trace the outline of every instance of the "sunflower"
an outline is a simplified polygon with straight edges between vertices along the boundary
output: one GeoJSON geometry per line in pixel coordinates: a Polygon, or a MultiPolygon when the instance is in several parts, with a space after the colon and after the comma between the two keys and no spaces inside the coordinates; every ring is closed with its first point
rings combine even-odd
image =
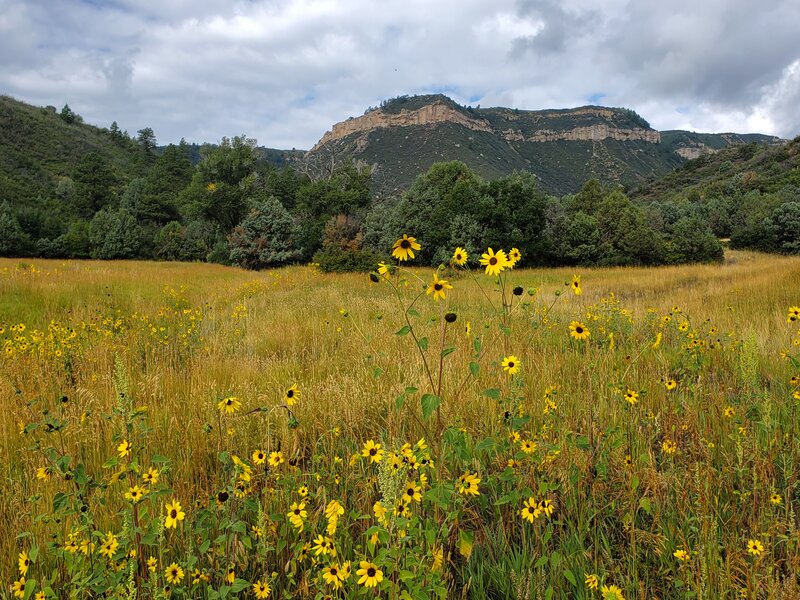
{"type": "Polygon", "coordinates": [[[130,454],[131,448],[131,444],[127,440],[123,440],[117,447],[117,451],[119,454],[120,458],[124,458],[130,454]]]}
{"type": "Polygon", "coordinates": [[[670,455],[675,453],[677,449],[677,444],[673,440],[667,439],[662,442],[662,450],[665,454],[670,455]]]}
{"type": "Polygon", "coordinates": [[[165,578],[167,582],[176,585],[180,583],[184,577],[184,572],[182,568],[176,563],[172,563],[166,568],[165,573],[165,578]]]}
{"type": "Polygon", "coordinates": [[[589,329],[585,327],[582,323],[576,321],[572,321],[569,326],[570,336],[577,340],[586,340],[590,337],[590,333],[589,329]]]}
{"type": "Polygon", "coordinates": [[[387,512],[386,508],[382,505],[380,501],[376,501],[373,506],[373,511],[376,518],[379,523],[384,524],[386,523],[386,518],[387,512]]]}
{"type": "Polygon", "coordinates": [[[450,262],[455,266],[464,266],[468,259],[468,254],[466,250],[460,247],[457,247],[454,252],[450,262]]]}
{"type": "Polygon", "coordinates": [[[290,510],[287,514],[287,516],[294,527],[300,531],[303,531],[304,521],[307,517],[307,513],[304,501],[299,503],[292,503],[290,510]]]}
{"type": "Polygon", "coordinates": [[[670,391],[675,389],[677,385],[677,382],[673,379],[669,378],[664,381],[664,385],[666,389],[666,390],[670,391]]]}
{"type": "Polygon", "coordinates": [[[639,395],[636,391],[629,389],[628,388],[624,396],[626,403],[627,401],[630,405],[634,405],[638,403],[639,395]]]}
{"type": "Polygon", "coordinates": [[[342,574],[338,564],[332,564],[323,569],[323,577],[324,581],[335,589],[340,589],[342,586],[342,574]]]}
{"type": "Polygon", "coordinates": [[[728,406],[724,409],[723,413],[725,417],[730,418],[734,416],[735,416],[735,410],[732,406],[728,406]]]}
{"type": "Polygon", "coordinates": [[[598,589],[599,582],[598,581],[597,575],[593,574],[586,574],[584,582],[587,588],[594,590],[598,589]]]}
{"type": "Polygon", "coordinates": [[[787,323],[792,323],[800,320],[800,306],[792,306],[788,308],[787,323]]]}
{"type": "Polygon", "coordinates": [[[782,502],[782,496],[776,493],[773,493],[770,497],[770,502],[774,505],[780,505],[782,502]]]}
{"type": "Polygon", "coordinates": [[[142,480],[146,483],[150,485],[155,485],[158,481],[160,473],[157,469],[151,467],[142,476],[142,480]]]}
{"type": "Polygon", "coordinates": [[[750,539],[747,544],[748,553],[754,556],[760,556],[764,551],[764,547],[762,543],[758,540],[750,539]]]}
{"type": "Polygon", "coordinates": [[[137,485],[132,487],[131,487],[127,493],[125,493],[124,497],[134,503],[136,503],[141,500],[146,493],[146,490],[137,485]]]}
{"type": "Polygon", "coordinates": [[[446,280],[438,278],[438,274],[434,273],[432,282],[429,285],[425,293],[433,296],[433,299],[437,301],[441,299],[444,301],[447,289],[452,289],[453,286],[446,280]]]}
{"type": "Polygon", "coordinates": [[[147,567],[149,572],[155,573],[157,566],[157,560],[156,558],[151,556],[147,560],[147,567]]]}
{"type": "Polygon", "coordinates": [[[514,247],[509,252],[507,256],[508,266],[509,268],[513,268],[521,259],[521,253],[518,248],[514,247]]]}
{"type": "Polygon", "coordinates": [[[25,592],[26,578],[22,575],[19,580],[12,582],[12,590],[15,598],[25,598],[25,592]]]}
{"type": "Polygon", "coordinates": [[[39,467],[37,470],[36,477],[37,479],[45,481],[49,480],[51,473],[50,467],[39,467]]]}
{"type": "Polygon", "coordinates": [[[381,444],[377,443],[370,439],[364,443],[361,454],[364,457],[369,458],[370,462],[375,463],[380,463],[383,457],[383,451],[381,448],[381,444]]]}
{"type": "Polygon", "coordinates": [[[220,412],[224,412],[228,414],[232,414],[241,409],[241,404],[240,400],[236,397],[227,397],[220,401],[217,405],[217,407],[220,412]]]}
{"type": "Polygon", "coordinates": [[[18,556],[18,564],[20,575],[23,576],[27,575],[30,563],[30,559],[27,551],[21,551],[18,556]]]}
{"type": "Polygon", "coordinates": [[[233,584],[236,579],[235,573],[235,569],[233,565],[231,565],[230,567],[229,565],[225,579],[226,583],[231,584],[233,584]]]}
{"type": "Polygon", "coordinates": [[[521,361],[514,355],[510,355],[505,357],[502,361],[502,368],[510,375],[514,375],[519,372],[521,365],[521,361]]]}
{"type": "Polygon", "coordinates": [[[268,460],[268,464],[273,467],[277,467],[281,464],[285,462],[285,460],[281,451],[272,451],[269,456],[268,460]]]}
{"type": "Polygon", "coordinates": [[[259,580],[252,585],[253,592],[256,598],[261,600],[269,598],[271,593],[271,589],[267,581],[259,580]]]}
{"type": "Polygon", "coordinates": [[[547,517],[551,517],[554,511],[554,506],[551,500],[547,499],[543,499],[545,500],[540,501],[538,505],[538,509],[547,517]]]}
{"type": "Polygon", "coordinates": [[[313,549],[315,556],[326,555],[330,553],[335,557],[336,553],[332,540],[319,534],[313,541],[314,545],[313,549]]]}
{"type": "Polygon", "coordinates": [[[603,600],[625,600],[622,590],[618,586],[612,585],[607,586],[603,585],[601,589],[602,597],[603,600]]]}
{"type": "Polygon", "coordinates": [[[408,481],[405,486],[403,497],[407,503],[411,503],[412,501],[419,502],[421,501],[421,487],[412,481],[408,481]]]}
{"type": "Polygon", "coordinates": [[[266,463],[266,455],[264,451],[260,450],[255,450],[252,454],[252,459],[254,464],[259,465],[266,463]]]}
{"type": "Polygon", "coordinates": [[[573,291],[576,296],[582,294],[582,290],[580,284],[580,276],[576,274],[572,275],[571,287],[573,291]]]}
{"type": "MultiPolygon", "coordinates": [[[[109,559],[111,559],[119,547],[119,543],[116,537],[112,532],[108,532],[103,542],[100,547],[100,554],[107,557],[109,559]]],[[[77,551],[77,544],[76,549],[77,551]]]]}
{"type": "Polygon", "coordinates": [[[525,520],[527,520],[531,523],[542,514],[534,498],[530,497],[529,499],[524,501],[524,506],[519,512],[520,516],[525,520]]]}
{"type": "Polygon", "coordinates": [[[482,254],[480,261],[481,265],[485,266],[485,275],[498,276],[508,265],[508,258],[503,250],[498,250],[496,254],[492,248],[488,248],[487,253],[482,254]]]}
{"type": "Polygon", "coordinates": [[[181,504],[177,500],[173,499],[172,502],[165,505],[167,515],[165,519],[165,529],[172,528],[177,529],[178,522],[184,520],[186,514],[182,510],[181,504]]]}
{"type": "Polygon", "coordinates": [[[355,573],[360,577],[357,583],[366,587],[376,587],[383,579],[383,573],[375,564],[368,561],[360,561],[360,568],[355,573]]]}
{"type": "Polygon", "coordinates": [[[526,454],[531,454],[537,451],[537,443],[534,441],[525,439],[520,442],[520,447],[522,451],[526,454]]]}
{"type": "Polygon", "coordinates": [[[387,280],[389,280],[391,276],[391,266],[386,264],[383,262],[379,262],[377,271],[380,276],[381,277],[387,280]]]}
{"type": "Polygon", "coordinates": [[[403,237],[394,242],[392,249],[392,256],[396,258],[400,261],[403,261],[415,258],[414,251],[418,251],[422,248],[414,237],[410,237],[406,234],[403,234],[403,237]]]}
{"type": "Polygon", "coordinates": [[[682,549],[677,549],[673,554],[673,556],[681,562],[685,562],[689,561],[690,557],[689,553],[687,551],[682,549]]]}
{"type": "Polygon", "coordinates": [[[301,394],[299,388],[295,382],[290,388],[286,390],[285,395],[285,400],[287,405],[292,406],[299,400],[301,394]]]}
{"type": "Polygon", "coordinates": [[[465,495],[471,495],[478,496],[480,495],[478,483],[480,483],[481,479],[477,477],[477,473],[473,474],[466,472],[459,479],[458,493],[465,495]]]}

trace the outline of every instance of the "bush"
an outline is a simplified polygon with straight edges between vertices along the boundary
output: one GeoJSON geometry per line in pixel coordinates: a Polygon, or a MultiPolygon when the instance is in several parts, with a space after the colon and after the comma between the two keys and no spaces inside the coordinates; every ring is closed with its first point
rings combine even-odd
{"type": "Polygon", "coordinates": [[[312,259],[314,263],[318,264],[320,270],[324,272],[367,272],[374,271],[377,267],[378,263],[386,258],[380,254],[367,250],[362,250],[344,249],[332,246],[319,251],[315,253],[312,259]]]}

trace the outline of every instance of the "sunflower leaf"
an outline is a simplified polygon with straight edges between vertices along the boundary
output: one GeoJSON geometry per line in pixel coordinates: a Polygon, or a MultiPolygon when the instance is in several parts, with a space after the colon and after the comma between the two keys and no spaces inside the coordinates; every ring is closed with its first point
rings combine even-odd
{"type": "Polygon", "coordinates": [[[424,394],[421,399],[421,403],[423,415],[424,419],[428,419],[431,415],[439,406],[441,401],[438,397],[432,394],[424,394]]]}
{"type": "Polygon", "coordinates": [[[411,328],[407,325],[401,328],[401,329],[397,331],[395,335],[400,336],[404,336],[411,332],[411,328]]]}

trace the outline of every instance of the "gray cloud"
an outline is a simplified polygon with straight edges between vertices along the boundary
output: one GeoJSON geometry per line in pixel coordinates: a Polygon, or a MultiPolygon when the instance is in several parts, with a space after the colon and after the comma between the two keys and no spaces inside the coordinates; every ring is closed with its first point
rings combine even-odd
{"type": "Polygon", "coordinates": [[[113,119],[132,132],[150,125],[162,143],[176,140],[210,141],[244,132],[267,146],[309,148],[334,122],[363,113],[365,108],[395,95],[443,91],[459,102],[533,109],[576,106],[601,98],[604,104],[632,107],[661,129],[684,127],[700,130],[756,130],[790,137],[800,133],[796,107],[800,97],[800,44],[794,40],[800,27],[800,4],[793,0],[764,0],[757,9],[748,0],[678,0],[666,3],[649,0],[565,0],[435,0],[271,0],[267,1],[169,0],[142,3],[137,0],[48,1],[0,0],[0,92],[37,104],[69,104],[89,122],[107,127],[113,119]]]}

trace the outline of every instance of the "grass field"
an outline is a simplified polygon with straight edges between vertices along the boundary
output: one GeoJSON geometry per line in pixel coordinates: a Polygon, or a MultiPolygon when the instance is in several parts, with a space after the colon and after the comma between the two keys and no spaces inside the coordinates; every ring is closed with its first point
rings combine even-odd
{"type": "Polygon", "coordinates": [[[425,293],[433,270],[409,269],[373,284],[365,275],[323,275],[306,266],[256,273],[207,264],[0,260],[0,494],[2,594],[38,597],[347,598],[796,598],[800,597],[800,444],[798,435],[800,320],[791,320],[790,308],[800,306],[800,260],[730,251],[724,264],[656,269],[579,269],[581,295],[574,294],[568,270],[511,270],[503,273],[502,287],[481,271],[439,273],[453,285],[441,303],[425,293]]]}

